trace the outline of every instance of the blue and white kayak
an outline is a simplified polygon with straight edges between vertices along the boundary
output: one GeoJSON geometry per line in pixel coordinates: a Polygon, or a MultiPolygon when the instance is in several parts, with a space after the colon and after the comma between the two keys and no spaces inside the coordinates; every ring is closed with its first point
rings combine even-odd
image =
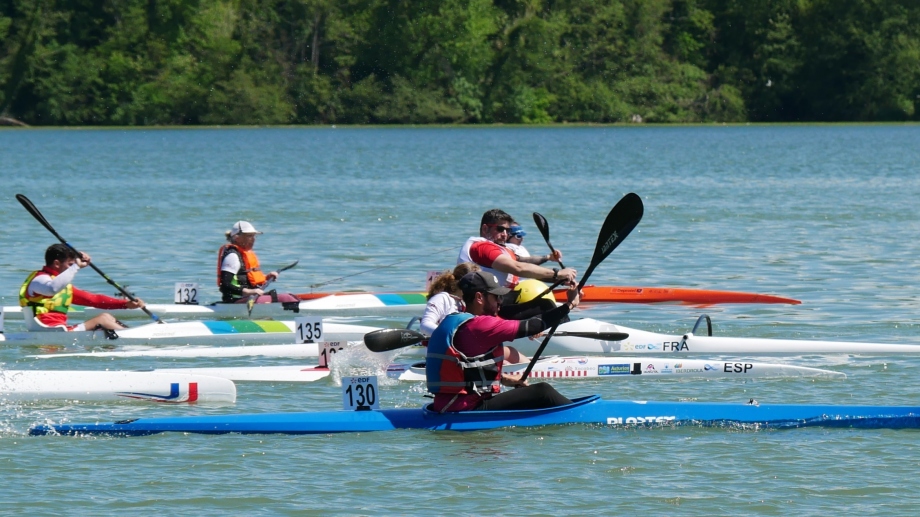
{"type": "MultiPolygon", "coordinates": [[[[0,341],[10,345],[55,345],[105,343],[123,345],[143,343],[170,344],[217,343],[257,343],[261,344],[282,343],[291,343],[295,341],[294,329],[295,325],[294,321],[253,320],[228,320],[224,321],[187,321],[164,323],[150,323],[113,332],[118,338],[110,339],[104,331],[70,331],[56,330],[21,332],[0,334],[0,341]]],[[[378,329],[374,327],[346,324],[323,320],[325,339],[339,341],[361,341],[365,334],[378,329]]]]}
{"type": "Polygon", "coordinates": [[[422,408],[409,409],[221,415],[132,419],[111,423],[37,425],[30,429],[30,435],[62,434],[67,435],[95,435],[139,436],[167,432],[214,434],[238,433],[245,434],[319,434],[353,432],[388,431],[403,429],[470,431],[510,427],[524,427],[573,424],[588,424],[618,426],[669,426],[682,425],[749,428],[792,428],[813,426],[847,428],[920,428],[920,406],[861,406],[794,404],[786,405],[684,402],[604,401],[596,395],[574,400],[570,405],[538,410],[504,411],[475,411],[441,414],[422,408]]]}
{"type": "Polygon", "coordinates": [[[236,401],[236,389],[233,382],[224,377],[178,372],[93,371],[39,370],[0,370],[0,401],[30,401],[53,400],[90,401],[137,401],[173,404],[184,403],[231,403],[236,401]]]}

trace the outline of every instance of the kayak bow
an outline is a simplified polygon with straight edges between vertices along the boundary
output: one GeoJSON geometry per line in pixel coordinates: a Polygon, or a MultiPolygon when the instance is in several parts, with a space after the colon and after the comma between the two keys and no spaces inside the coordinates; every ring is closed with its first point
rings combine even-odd
{"type": "Polygon", "coordinates": [[[621,426],[669,426],[682,425],[753,428],[794,428],[815,426],[845,428],[920,428],[920,407],[904,406],[846,406],[798,404],[758,404],[679,402],[605,401],[594,395],[576,399],[569,405],[537,410],[501,411],[474,411],[440,414],[422,408],[376,410],[224,415],[132,419],[114,423],[37,425],[30,429],[30,435],[94,435],[139,436],[167,432],[211,434],[239,433],[244,434],[320,434],[354,432],[389,431],[399,429],[472,431],[509,427],[528,427],[549,425],[586,424],[621,426]]]}

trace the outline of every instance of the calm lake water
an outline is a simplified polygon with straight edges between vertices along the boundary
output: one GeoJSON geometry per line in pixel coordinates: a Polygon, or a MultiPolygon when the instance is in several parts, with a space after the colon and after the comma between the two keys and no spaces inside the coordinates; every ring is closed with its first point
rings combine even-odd
{"type": "MultiPolygon", "coordinates": [[[[645,216],[636,231],[593,273],[590,283],[741,290],[783,295],[803,300],[803,305],[662,306],[602,305],[579,311],[580,315],[653,331],[684,332],[704,313],[711,315],[717,335],[860,341],[920,344],[917,310],[920,279],[920,126],[818,126],[498,128],[320,128],[0,131],[0,303],[15,306],[18,287],[54,239],[13,199],[16,192],[28,195],[62,236],[91,255],[102,270],[149,302],[171,303],[173,282],[199,281],[207,302],[219,298],[214,282],[215,252],[233,222],[245,218],[263,232],[255,246],[267,268],[301,260],[277,285],[288,290],[421,290],[427,270],[450,268],[464,239],[476,232],[482,211],[499,206],[518,218],[529,232],[524,243],[535,254],[547,250],[529,214],[542,212],[567,265],[585,270],[606,212],[627,192],[637,192],[645,202],[645,216]]],[[[330,379],[304,385],[239,383],[236,405],[188,407],[66,402],[0,403],[0,514],[122,513],[130,509],[149,514],[628,514],[824,514],[833,509],[862,514],[913,515],[920,500],[918,431],[824,430],[749,431],[687,428],[639,429],[575,426],[468,433],[401,432],[334,436],[190,436],[171,434],[132,439],[28,437],[29,425],[67,421],[107,421],[139,416],[336,409],[341,405],[340,388],[330,379]]],[[[630,379],[554,383],[570,397],[598,393],[610,399],[917,404],[920,357],[811,356],[768,359],[845,372],[847,380],[720,380],[630,379]]],[[[0,369],[132,369],[186,365],[283,364],[257,358],[230,361],[78,358],[47,361],[25,358],[40,348],[0,347],[0,369]]],[[[425,403],[422,387],[382,381],[381,405],[415,407],[425,403]]],[[[78,287],[111,294],[102,278],[86,269],[77,276],[78,287]]],[[[407,323],[400,317],[357,317],[356,323],[395,327],[407,323]]],[[[358,356],[336,368],[347,375],[367,360],[358,356]]],[[[6,320],[7,331],[20,329],[19,321],[6,320]]]]}

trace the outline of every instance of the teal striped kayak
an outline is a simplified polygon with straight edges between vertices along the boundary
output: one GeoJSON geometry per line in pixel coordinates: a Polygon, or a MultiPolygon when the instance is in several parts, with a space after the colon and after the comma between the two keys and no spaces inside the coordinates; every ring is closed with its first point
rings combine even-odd
{"type": "MultiPolygon", "coordinates": [[[[227,320],[223,321],[185,321],[166,323],[150,323],[113,332],[117,339],[111,340],[104,331],[67,332],[59,330],[24,332],[0,334],[0,341],[9,345],[70,344],[89,344],[102,341],[111,344],[131,344],[144,343],[167,344],[190,344],[201,343],[214,344],[231,343],[236,344],[255,343],[262,344],[291,343],[295,342],[295,321],[251,320],[227,320]]],[[[379,329],[374,327],[347,324],[324,320],[323,324],[326,341],[362,341],[365,334],[379,329]]]]}

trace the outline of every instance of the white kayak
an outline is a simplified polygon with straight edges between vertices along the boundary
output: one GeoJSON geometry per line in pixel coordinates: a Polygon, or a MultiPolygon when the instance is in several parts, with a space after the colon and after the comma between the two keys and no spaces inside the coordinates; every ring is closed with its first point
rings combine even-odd
{"type": "Polygon", "coordinates": [[[85,401],[141,401],[165,403],[236,402],[236,388],[233,382],[223,377],[180,373],[164,373],[124,371],[0,370],[0,401],[74,400],[85,401]]]}
{"type": "MultiPolygon", "coordinates": [[[[671,359],[624,357],[573,356],[567,357],[552,356],[540,359],[529,376],[536,379],[570,380],[589,379],[627,379],[666,377],[692,377],[775,378],[798,377],[846,379],[844,373],[829,370],[780,364],[736,361],[713,361],[693,359],[671,359]]],[[[152,369],[153,373],[177,373],[221,377],[236,382],[312,382],[328,377],[331,370],[313,365],[229,367],[183,368],[152,369]]],[[[408,364],[390,364],[385,371],[389,378],[412,382],[425,381],[425,362],[408,364]]],[[[528,363],[504,365],[505,373],[521,373],[528,363]]]]}
{"type": "Polygon", "coordinates": [[[158,373],[201,375],[219,377],[233,381],[252,382],[311,382],[325,378],[330,375],[330,370],[313,365],[298,366],[274,366],[185,368],[155,369],[151,372],[158,373]]]}
{"type": "MultiPolygon", "coordinates": [[[[342,293],[289,303],[255,303],[250,314],[246,303],[176,304],[149,304],[145,307],[154,314],[163,319],[244,319],[293,318],[300,314],[311,315],[345,316],[350,315],[419,315],[424,311],[425,301],[425,294],[398,294],[342,293]]],[[[69,313],[73,319],[80,321],[93,317],[106,311],[121,320],[150,318],[141,309],[112,309],[104,310],[88,307],[72,306],[69,313]]],[[[22,320],[22,309],[18,306],[4,306],[3,311],[8,320],[22,320]]]]}
{"type": "MultiPolygon", "coordinates": [[[[847,378],[844,373],[821,369],[780,364],[743,361],[718,361],[691,359],[585,356],[550,356],[538,360],[530,374],[531,378],[556,380],[666,378],[670,377],[737,378],[781,378],[788,377],[847,378]]],[[[393,364],[388,367],[386,376],[404,381],[425,381],[425,362],[410,364],[393,364]]],[[[528,363],[504,365],[503,373],[522,373],[528,363]]]]}
{"type": "MultiPolygon", "coordinates": [[[[612,324],[589,318],[583,318],[559,325],[558,332],[621,332],[630,335],[626,339],[619,341],[608,341],[570,336],[555,336],[549,341],[545,353],[563,355],[583,354],[600,355],[643,355],[648,354],[678,356],[706,354],[712,356],[725,355],[746,357],[813,354],[862,354],[879,355],[902,354],[920,354],[920,345],[830,341],[700,336],[689,332],[685,334],[665,334],[645,331],[612,324]]],[[[530,355],[536,351],[543,339],[521,338],[510,343],[523,353],[530,355]]]]}
{"type": "MultiPolygon", "coordinates": [[[[35,331],[0,334],[0,342],[4,341],[10,345],[54,345],[103,343],[122,345],[144,343],[166,344],[215,343],[290,343],[295,341],[294,331],[295,325],[294,321],[274,321],[229,320],[225,321],[188,321],[165,323],[151,323],[116,331],[117,339],[109,339],[105,331],[78,331],[68,332],[61,330],[35,331]]],[[[339,323],[323,320],[325,340],[330,341],[362,340],[365,334],[378,328],[339,323]]]]}
{"type": "Polygon", "coordinates": [[[30,358],[48,359],[53,358],[78,357],[113,358],[118,357],[156,357],[179,358],[218,357],[238,357],[253,356],[298,358],[318,356],[318,344],[282,344],[280,345],[259,345],[218,347],[196,346],[190,346],[178,348],[108,351],[98,351],[75,353],[51,353],[26,356],[30,358]]]}

